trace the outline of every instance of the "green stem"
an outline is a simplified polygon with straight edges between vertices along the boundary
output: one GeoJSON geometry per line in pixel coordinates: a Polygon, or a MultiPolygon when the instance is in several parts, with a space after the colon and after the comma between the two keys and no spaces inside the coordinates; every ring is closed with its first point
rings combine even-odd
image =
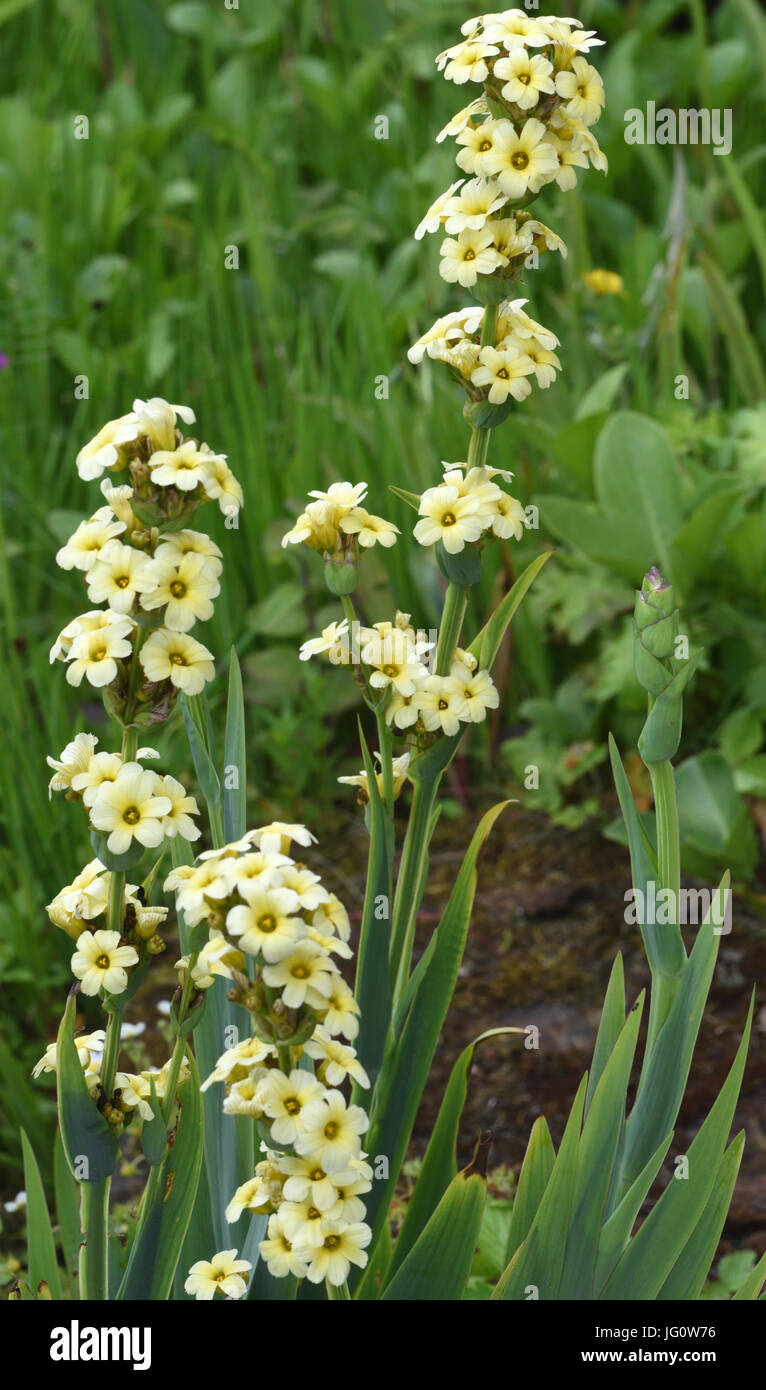
{"type": "Polygon", "coordinates": [[[462,628],[468,598],[468,587],[450,581],[448,585],[439,631],[436,658],[436,674],[442,676],[448,675],[462,628]]]}
{"type": "MultiPolygon", "coordinates": [[[[672,892],[672,919],[664,929],[680,937],[679,915],[680,897],[680,835],[677,800],[672,762],[666,760],[649,766],[655,805],[658,859],[659,889],[672,892]]],[[[680,969],[671,973],[653,970],[652,990],[645,1057],[650,1057],[658,1034],[667,1017],[678,989],[681,973],[680,969]]],[[[677,960],[681,968],[685,954],[682,941],[677,960]]]]}
{"type": "Polygon", "coordinates": [[[487,457],[491,430],[486,428],[473,427],[468,449],[467,464],[468,468],[485,466],[487,457]]]}
{"type": "Polygon", "coordinates": [[[81,1300],[108,1301],[108,1211],[110,1179],[106,1178],[96,1181],[83,1181],[80,1185],[80,1216],[83,1239],[79,1255],[79,1290],[81,1300]]]}
{"type": "Polygon", "coordinates": [[[390,963],[394,988],[392,1014],[396,1011],[398,1001],[409,977],[417,917],[423,881],[427,871],[430,824],[439,783],[438,779],[432,782],[414,782],[410,814],[397,880],[393,911],[390,963]]]}
{"type": "Polygon", "coordinates": [[[385,705],[389,702],[385,700],[376,711],[376,717],[381,765],[383,792],[382,798],[387,815],[393,819],[394,794],[393,789],[393,765],[392,734],[385,716],[385,705]]]}

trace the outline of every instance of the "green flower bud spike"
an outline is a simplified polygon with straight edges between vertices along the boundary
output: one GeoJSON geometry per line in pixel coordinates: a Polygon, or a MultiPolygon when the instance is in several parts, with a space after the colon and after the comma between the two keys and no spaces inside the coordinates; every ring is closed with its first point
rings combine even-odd
{"type": "Polygon", "coordinates": [[[645,575],[641,591],[637,593],[634,613],[635,627],[634,666],[637,679],[649,694],[649,711],[638,745],[642,760],[649,766],[672,759],[678,750],[682,731],[683,693],[693,673],[701,653],[686,657],[676,655],[680,633],[679,612],[675,604],[673,587],[667,584],[655,567],[645,575]]]}

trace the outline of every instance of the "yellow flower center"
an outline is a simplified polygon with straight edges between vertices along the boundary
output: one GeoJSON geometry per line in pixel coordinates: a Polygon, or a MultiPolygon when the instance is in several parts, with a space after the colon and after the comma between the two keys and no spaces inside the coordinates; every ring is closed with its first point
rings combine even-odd
{"type": "Polygon", "coordinates": [[[508,371],[505,367],[502,367],[497,370],[496,374],[497,378],[504,379],[509,379],[510,375],[508,371]]]}
{"type": "Polygon", "coordinates": [[[586,88],[583,84],[579,84],[576,89],[577,95],[583,98],[586,96],[586,88]]]}
{"type": "Polygon", "coordinates": [[[438,702],[438,706],[439,710],[444,710],[448,709],[448,701],[442,698],[438,702]]]}
{"type": "Polygon", "coordinates": [[[105,970],[109,968],[110,964],[110,959],[108,955],[103,953],[97,957],[95,964],[101,969],[105,970]]]}
{"type": "Polygon", "coordinates": [[[300,1103],[293,1096],[284,1100],[284,1108],[289,1115],[294,1115],[299,1113],[301,1108],[300,1103]]]}
{"type": "Polygon", "coordinates": [[[181,598],[187,593],[187,587],[181,580],[176,580],[171,583],[169,587],[171,595],[175,598],[181,598]]]}
{"type": "Polygon", "coordinates": [[[312,1206],[308,1208],[307,1217],[308,1220],[314,1220],[321,1219],[321,1213],[316,1207],[312,1206]]]}
{"type": "Polygon", "coordinates": [[[107,654],[107,650],[104,646],[95,650],[92,654],[91,659],[95,662],[99,662],[105,658],[107,654]]]}
{"type": "Polygon", "coordinates": [[[478,152],[485,152],[493,148],[493,142],[490,140],[485,138],[479,142],[478,147],[478,152]]]}
{"type": "Polygon", "coordinates": [[[331,1250],[335,1250],[341,1245],[341,1239],[339,1235],[335,1234],[331,1234],[325,1238],[324,1243],[325,1248],[331,1250]]]}
{"type": "Polygon", "coordinates": [[[448,511],[443,516],[441,521],[442,527],[449,527],[456,524],[456,518],[454,514],[448,511]]]}
{"type": "Polygon", "coordinates": [[[129,576],[125,575],[121,575],[115,578],[116,586],[121,589],[125,589],[129,583],[129,576]]]}
{"type": "Polygon", "coordinates": [[[260,931],[264,933],[270,933],[276,930],[277,924],[275,916],[270,913],[264,913],[258,920],[258,926],[260,931]]]}
{"type": "Polygon", "coordinates": [[[291,973],[294,978],[301,979],[307,979],[310,975],[309,969],[304,965],[299,964],[291,968],[291,973]]]}
{"type": "Polygon", "coordinates": [[[312,1181],[317,1182],[322,1180],[325,1176],[324,1171],[319,1166],[310,1172],[309,1176],[312,1181]]]}
{"type": "Polygon", "coordinates": [[[464,261],[473,261],[476,257],[476,252],[471,248],[469,247],[464,250],[464,261]]]}
{"type": "Polygon", "coordinates": [[[334,1121],[330,1121],[324,1128],[324,1134],[329,1140],[333,1140],[336,1136],[339,1128],[338,1123],[334,1121]]]}
{"type": "Polygon", "coordinates": [[[382,673],[389,678],[394,678],[397,673],[397,668],[391,664],[383,665],[382,673]]]}
{"type": "Polygon", "coordinates": [[[517,76],[517,80],[523,85],[528,85],[531,81],[531,75],[528,73],[518,73],[517,76]]]}
{"type": "Polygon", "coordinates": [[[185,657],[179,652],[175,652],[169,655],[169,659],[172,664],[183,666],[187,664],[185,657]]]}
{"type": "Polygon", "coordinates": [[[529,162],[529,156],[523,151],[517,151],[512,157],[510,162],[515,169],[520,170],[527,169],[529,162]]]}
{"type": "Polygon", "coordinates": [[[135,825],[141,818],[139,809],[134,806],[130,806],[123,812],[123,818],[125,822],[131,825],[135,825]]]}

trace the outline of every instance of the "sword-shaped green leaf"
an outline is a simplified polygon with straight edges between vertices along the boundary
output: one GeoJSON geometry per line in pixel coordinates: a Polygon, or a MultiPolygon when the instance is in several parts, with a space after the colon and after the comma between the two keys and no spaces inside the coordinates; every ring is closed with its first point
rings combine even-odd
{"type": "Polygon", "coordinates": [[[427,1223],[382,1295],[382,1301],[451,1301],[460,1299],[467,1283],[480,1230],[486,1192],[486,1161],[490,1136],[483,1136],[479,1141],[472,1163],[453,1178],[427,1223]]]}
{"type": "Polygon", "coordinates": [[[24,1182],[27,1200],[27,1232],[28,1274],[31,1287],[35,1290],[43,1280],[48,1285],[52,1300],[62,1300],[62,1292],[59,1268],[52,1228],[43,1186],[37,1162],[26,1132],[22,1128],[20,1134],[23,1158],[24,1182]]]}
{"type": "Polygon", "coordinates": [[[672,1179],[622,1256],[602,1292],[601,1298],[614,1300],[655,1299],[701,1217],[710,1196],[727,1142],[743,1074],[754,1006],[751,1002],[743,1037],[728,1075],[707,1117],[688,1150],[688,1178],[672,1179]]]}
{"type": "Polygon", "coordinates": [[[587,1083],[587,1073],[579,1086],[551,1174],[528,1234],[495,1288],[493,1299],[506,1301],[526,1299],[533,1288],[537,1299],[548,1301],[557,1299],[563,1265],[566,1236],[568,1229],[577,1168],[578,1149],[587,1083]]]}
{"type": "Polygon", "coordinates": [[[148,1209],[141,1213],[139,1228],[132,1245],[127,1267],[118,1297],[123,1300],[143,1300],[162,1301],[169,1298],[178,1262],[195,1205],[202,1162],[204,1121],[199,1076],[196,1063],[191,1053],[187,1051],[191,1074],[179,1091],[180,1113],[174,1142],[163,1162],[153,1201],[148,1209]]]}
{"type": "Polygon", "coordinates": [[[394,1276],[414,1245],[450,1184],[457,1174],[457,1158],[456,1154],[458,1131],[467,1092],[468,1076],[476,1047],[489,1038],[514,1033],[524,1033],[521,1028],[499,1028],[486,1031],[478,1037],[461,1053],[454,1066],[445,1091],[438,1117],[430,1138],[414,1191],[408,1203],[404,1219],[397,1239],[388,1277],[394,1276]]]}

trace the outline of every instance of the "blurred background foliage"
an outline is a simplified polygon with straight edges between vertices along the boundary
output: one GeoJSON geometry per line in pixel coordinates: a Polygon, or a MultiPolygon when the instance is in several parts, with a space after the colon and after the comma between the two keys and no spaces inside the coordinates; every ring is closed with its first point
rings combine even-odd
{"type": "MultiPolygon", "coordinates": [[[[412,540],[412,516],[386,485],[421,489],[440,477],[440,460],[465,458],[467,432],[454,389],[436,363],[410,367],[406,347],[460,298],[437,276],[438,238],[416,244],[411,233],[429,202],[453,179],[452,151],[433,137],[461,102],[461,91],[435,77],[434,55],[458,36],[467,0],[242,0],[231,10],[220,0],[0,0],[0,540],[0,722],[0,967],[6,1002],[0,1054],[5,1129],[42,1113],[24,1078],[54,1024],[43,983],[59,961],[58,1006],[69,945],[48,923],[43,906],[89,854],[79,819],[48,805],[45,760],[85,725],[98,732],[104,713],[48,666],[48,650],[59,628],[83,607],[78,577],[55,569],[55,549],[101,497],[75,475],[74,454],[102,423],[151,393],[194,406],[204,439],[227,455],[247,495],[238,532],[207,518],[225,552],[224,588],[205,638],[222,662],[234,642],[245,665],[249,711],[252,818],[312,819],[334,798],[353,816],[334,779],[355,768],[352,717],[356,690],[338,673],[297,661],[298,641],[336,615],[311,556],[281,551],[280,538],[308,490],[339,478],[369,481],[369,502],[403,529],[395,550],[366,561],[361,607],[371,621],[402,607],[428,628],[440,610],[433,565],[412,540]],[[76,399],[74,378],[88,377],[88,399],[76,399]],[[74,138],[80,117],[88,117],[88,139],[74,138]]],[[[473,598],[472,626],[540,548],[557,545],[500,661],[504,704],[491,726],[476,731],[458,790],[522,787],[530,763],[540,768],[539,786],[522,792],[527,802],[574,826],[591,814],[612,819],[604,761],[606,732],[613,729],[642,791],[635,741],[644,716],[632,671],[630,611],[644,570],[657,562],[676,583],[691,645],[707,653],[688,700],[680,776],[687,870],[707,874],[730,862],[740,883],[752,882],[766,795],[766,369],[764,175],[766,16],[756,0],[580,0],[576,15],[608,41],[596,54],[608,97],[597,135],[611,162],[608,177],[589,171],[572,194],[546,189],[545,219],[569,244],[569,259],[528,275],[532,313],[559,334],[564,371],[550,391],[535,391],[493,438],[490,462],[514,470],[518,496],[539,506],[540,529],[491,552],[473,598]],[[733,108],[733,151],[624,143],[624,112],[652,100],[658,108],[733,108]],[[620,275],[615,294],[587,276],[600,268],[620,275]]],[[[188,763],[176,718],[157,740],[173,772],[188,763]]]]}

